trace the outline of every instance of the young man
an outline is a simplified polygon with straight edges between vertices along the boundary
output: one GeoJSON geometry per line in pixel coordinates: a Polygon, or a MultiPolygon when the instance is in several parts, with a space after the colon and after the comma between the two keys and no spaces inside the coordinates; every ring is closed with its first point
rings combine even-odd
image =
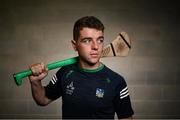
{"type": "Polygon", "coordinates": [[[78,52],[79,58],[78,63],[77,63],[63,67],[55,74],[50,82],[47,86],[43,87],[41,83],[41,80],[46,77],[48,72],[44,64],[35,64],[30,67],[33,72],[33,75],[29,77],[31,85],[33,97],[37,104],[44,106],[50,103],[60,97],[62,97],[62,117],[71,119],[73,118],[94,119],[107,119],[113,119],[116,112],[118,117],[118,118],[131,119],[133,114],[128,89],[125,81],[122,76],[114,72],[100,62],[100,59],[103,47],[104,35],[104,26],[101,21],[96,18],[92,16],[88,16],[79,19],[74,26],[73,33],[73,37],[72,44],[74,49],[78,52]]]}

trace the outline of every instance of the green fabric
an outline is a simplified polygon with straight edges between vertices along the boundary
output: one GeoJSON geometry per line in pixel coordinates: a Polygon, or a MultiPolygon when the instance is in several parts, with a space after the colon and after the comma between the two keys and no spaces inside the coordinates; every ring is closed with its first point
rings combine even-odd
{"type": "Polygon", "coordinates": [[[99,67],[96,69],[87,69],[81,68],[79,65],[80,70],[84,72],[88,72],[93,73],[97,72],[103,69],[104,68],[104,64],[101,63],[99,67]]]}

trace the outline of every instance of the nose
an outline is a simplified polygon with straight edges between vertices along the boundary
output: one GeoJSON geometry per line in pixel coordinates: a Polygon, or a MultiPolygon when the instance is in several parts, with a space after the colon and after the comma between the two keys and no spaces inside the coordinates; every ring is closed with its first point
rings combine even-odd
{"type": "Polygon", "coordinates": [[[93,50],[97,50],[99,47],[97,41],[93,41],[92,44],[92,46],[91,46],[93,50]]]}

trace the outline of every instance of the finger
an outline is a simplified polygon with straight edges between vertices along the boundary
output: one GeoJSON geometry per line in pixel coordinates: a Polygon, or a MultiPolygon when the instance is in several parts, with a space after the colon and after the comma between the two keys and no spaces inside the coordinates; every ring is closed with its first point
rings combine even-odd
{"type": "Polygon", "coordinates": [[[42,73],[38,75],[38,79],[41,80],[47,76],[47,73],[43,72],[45,73],[42,73]]]}
{"type": "Polygon", "coordinates": [[[42,72],[46,72],[47,74],[48,70],[48,69],[44,63],[41,63],[42,72]]]}
{"type": "Polygon", "coordinates": [[[36,76],[37,74],[35,67],[31,67],[32,75],[36,76]]]}
{"type": "Polygon", "coordinates": [[[37,75],[41,74],[43,70],[42,69],[41,65],[38,63],[39,64],[35,64],[31,65],[31,68],[33,75],[37,76],[37,75]]]}

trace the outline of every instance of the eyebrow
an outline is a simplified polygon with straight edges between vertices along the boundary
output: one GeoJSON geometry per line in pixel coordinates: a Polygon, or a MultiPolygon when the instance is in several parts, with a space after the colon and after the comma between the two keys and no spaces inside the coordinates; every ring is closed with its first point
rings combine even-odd
{"type": "Polygon", "coordinates": [[[90,37],[85,37],[80,40],[91,39],[93,38],[90,37]]]}
{"type": "MultiPolygon", "coordinates": [[[[92,37],[84,37],[86,38],[82,38],[81,40],[90,39],[92,39],[92,37]]],[[[104,39],[104,36],[100,36],[96,39],[102,39],[100,38],[104,39]]]]}
{"type": "Polygon", "coordinates": [[[100,38],[104,39],[104,36],[99,36],[98,39],[102,39],[100,38]]]}

